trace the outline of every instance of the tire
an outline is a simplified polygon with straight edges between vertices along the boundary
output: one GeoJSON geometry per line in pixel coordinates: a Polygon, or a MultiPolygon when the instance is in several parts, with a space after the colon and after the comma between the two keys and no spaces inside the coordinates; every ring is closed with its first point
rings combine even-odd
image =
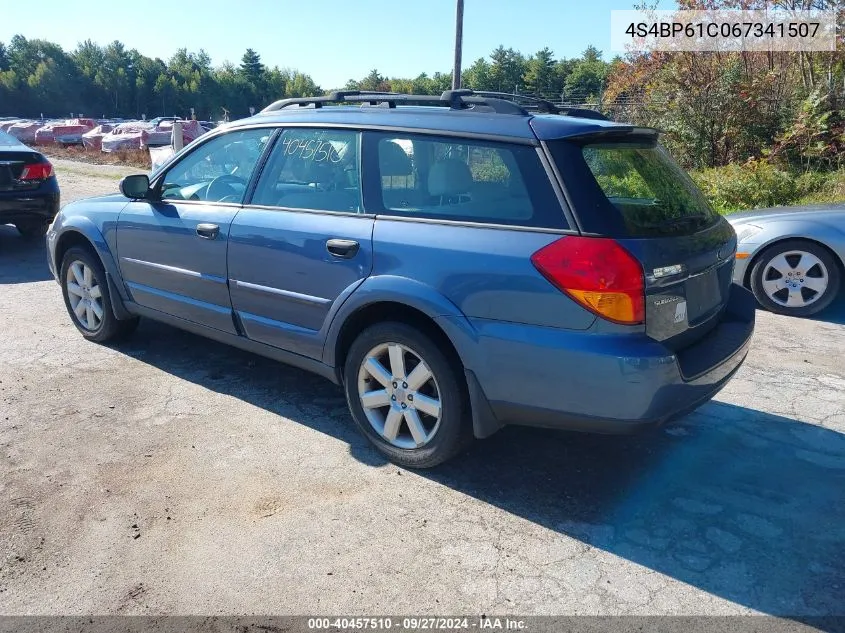
{"type": "Polygon", "coordinates": [[[824,247],[806,240],[796,239],[781,242],[766,248],[756,260],[751,272],[751,289],[761,307],[774,313],[799,317],[808,317],[825,309],[837,297],[841,284],[841,272],[837,261],[824,247]]]}
{"type": "Polygon", "coordinates": [[[382,454],[395,464],[409,468],[429,468],[445,462],[456,455],[471,438],[471,427],[467,420],[469,409],[463,373],[428,336],[408,325],[396,322],[384,322],[372,326],[363,331],[351,345],[344,367],[344,388],[352,416],[362,432],[382,454]],[[396,380],[397,388],[392,389],[394,369],[391,359],[398,349],[401,353],[406,375],[395,378],[414,378],[410,383],[396,380]],[[382,381],[374,379],[375,373],[364,367],[369,358],[381,359],[382,381]],[[360,392],[382,392],[365,411],[360,392]],[[411,384],[424,376],[426,367],[431,377],[418,385],[411,384]],[[411,430],[412,419],[419,421],[416,436],[411,430]],[[435,418],[433,403],[439,402],[439,416],[435,418]],[[413,374],[420,364],[423,371],[413,374]]]}
{"type": "Polygon", "coordinates": [[[31,240],[35,240],[39,238],[43,238],[46,234],[50,223],[39,220],[34,220],[32,221],[24,221],[15,223],[15,226],[19,233],[24,239],[31,240]]]}
{"type": "Polygon", "coordinates": [[[65,304],[72,321],[84,338],[98,343],[119,340],[131,334],[137,326],[139,319],[118,320],[113,311],[106,275],[100,259],[90,249],[81,247],[71,247],[64,255],[60,269],[60,281],[65,304]],[[87,300],[99,307],[100,316],[97,315],[97,309],[92,306],[90,311],[84,306],[87,300]],[[80,309],[81,315],[76,311],[80,309]]]}

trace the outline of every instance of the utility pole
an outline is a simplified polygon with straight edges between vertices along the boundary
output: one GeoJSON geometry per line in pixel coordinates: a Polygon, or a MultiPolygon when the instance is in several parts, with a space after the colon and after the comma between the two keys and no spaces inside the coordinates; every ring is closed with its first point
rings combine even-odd
{"type": "Polygon", "coordinates": [[[456,90],[461,88],[461,73],[462,51],[463,13],[464,15],[464,0],[457,0],[456,21],[456,33],[454,55],[454,62],[452,84],[452,89],[456,90]]]}

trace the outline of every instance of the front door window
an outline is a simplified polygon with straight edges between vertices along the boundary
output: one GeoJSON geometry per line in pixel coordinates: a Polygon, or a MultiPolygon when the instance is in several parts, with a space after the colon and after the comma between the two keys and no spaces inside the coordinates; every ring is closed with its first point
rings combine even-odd
{"type": "Polygon", "coordinates": [[[168,170],[161,186],[161,195],[163,199],[176,201],[185,200],[239,204],[243,202],[249,180],[254,168],[272,134],[272,129],[252,129],[221,135],[199,146],[168,170]]]}

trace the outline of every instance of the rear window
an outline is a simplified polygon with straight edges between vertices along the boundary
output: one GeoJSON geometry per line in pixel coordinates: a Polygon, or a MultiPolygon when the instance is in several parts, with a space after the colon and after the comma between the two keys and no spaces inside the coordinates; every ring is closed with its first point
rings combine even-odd
{"type": "Polygon", "coordinates": [[[719,217],[689,177],[660,145],[638,142],[585,144],[580,149],[589,170],[605,197],[621,214],[629,236],[685,235],[693,233],[715,223],[719,217]]]}
{"type": "Polygon", "coordinates": [[[560,229],[567,228],[562,209],[534,147],[448,137],[370,133],[368,137],[368,144],[378,157],[380,205],[379,213],[396,216],[560,229]]]}

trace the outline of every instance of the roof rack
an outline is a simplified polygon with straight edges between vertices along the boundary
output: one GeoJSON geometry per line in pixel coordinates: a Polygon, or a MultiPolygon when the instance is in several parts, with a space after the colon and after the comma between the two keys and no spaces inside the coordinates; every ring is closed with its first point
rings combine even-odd
{"type": "Polygon", "coordinates": [[[388,92],[364,91],[335,91],[319,97],[291,98],[277,101],[264,108],[261,112],[271,112],[294,106],[320,108],[327,104],[352,103],[375,105],[387,104],[387,107],[394,108],[397,103],[408,105],[427,105],[446,106],[454,110],[485,110],[504,114],[529,115],[526,110],[511,101],[477,96],[470,90],[448,90],[439,95],[417,95],[388,92]]]}
{"type": "Polygon", "coordinates": [[[483,111],[524,116],[528,116],[533,111],[605,120],[608,118],[596,111],[576,108],[563,109],[546,100],[530,95],[462,89],[445,91],[440,95],[418,95],[390,92],[368,91],[334,91],[322,96],[284,99],[276,101],[263,109],[263,113],[278,111],[289,107],[306,108],[319,108],[331,104],[356,104],[395,108],[397,104],[410,105],[430,105],[448,107],[453,110],[483,111]],[[522,106],[515,102],[516,99],[530,101],[530,105],[522,106]]]}

